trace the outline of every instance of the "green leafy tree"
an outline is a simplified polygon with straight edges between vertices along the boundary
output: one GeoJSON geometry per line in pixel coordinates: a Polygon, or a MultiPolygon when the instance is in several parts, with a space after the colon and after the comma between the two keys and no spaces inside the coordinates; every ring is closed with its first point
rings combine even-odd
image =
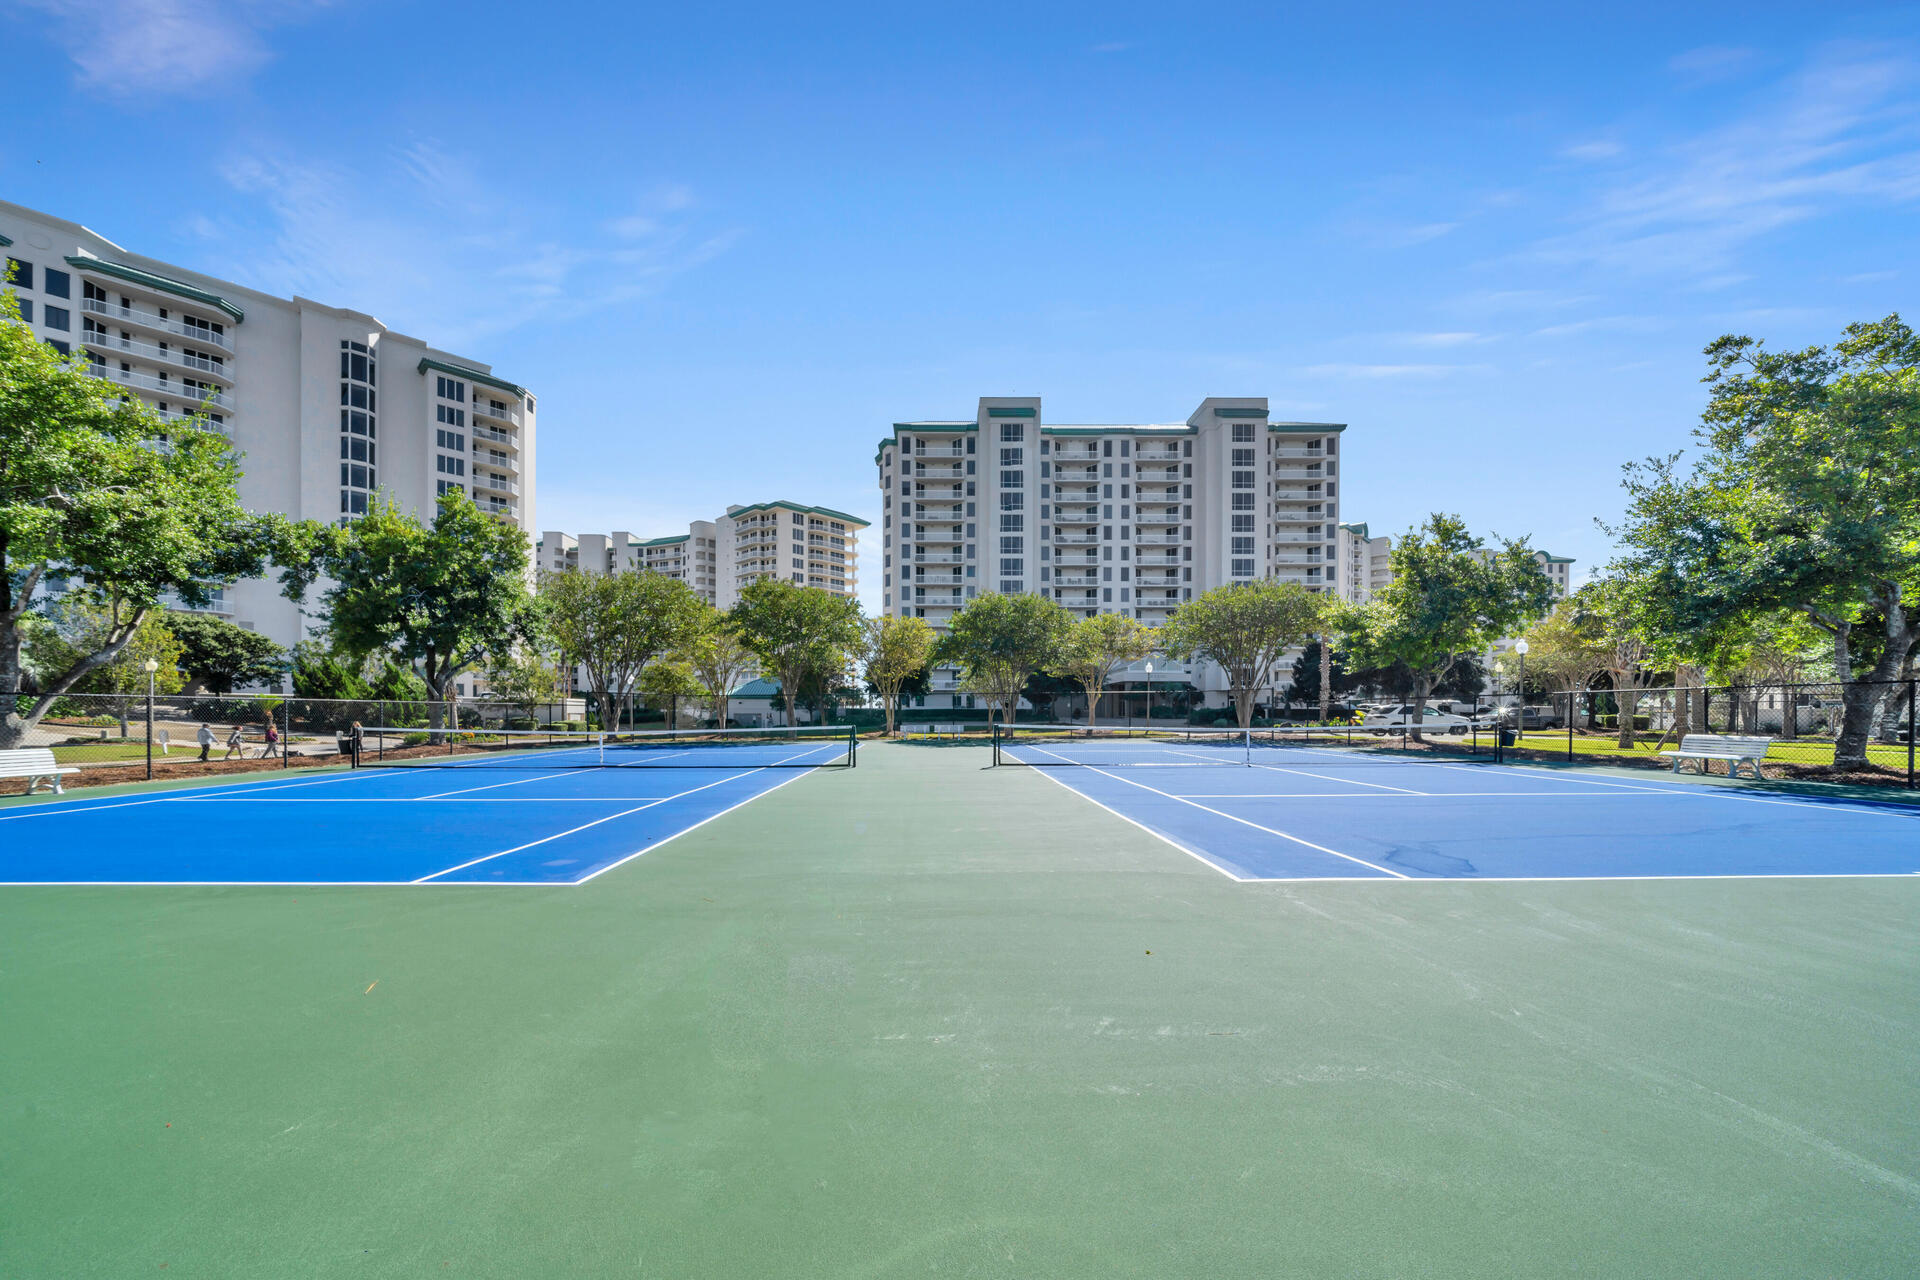
{"type": "Polygon", "coordinates": [[[21,323],[12,293],[0,294],[0,749],[17,746],[62,695],[117,659],[169,594],[188,604],[207,604],[214,590],[264,571],[281,521],[251,517],[238,503],[238,463],[225,438],[195,426],[170,423],[108,381],[90,377],[84,356],[62,357],[21,323]],[[28,685],[22,651],[30,618],[46,606],[46,584],[51,575],[69,578],[68,592],[98,609],[108,626],[28,685]]]}
{"type": "Polygon", "coordinates": [[[725,727],[728,719],[728,701],[732,692],[754,667],[754,656],[741,639],[736,621],[729,614],[707,607],[701,613],[697,627],[675,652],[675,657],[686,665],[694,675],[716,727],[725,727]]]}
{"type": "Polygon", "coordinates": [[[861,642],[861,617],[857,601],[815,588],[804,587],[781,578],[762,578],[747,585],[732,611],[742,641],[754,655],[762,672],[778,681],[789,725],[795,724],[798,694],[812,671],[842,669],[861,642]]]}
{"type": "Polygon", "coordinates": [[[647,707],[664,711],[668,728],[678,728],[680,704],[702,697],[704,690],[695,672],[682,660],[669,656],[648,663],[639,677],[638,691],[647,707]]]}
{"type": "Polygon", "coordinates": [[[286,652],[270,638],[212,615],[199,613],[172,613],[168,624],[183,645],[181,666],[210,692],[221,695],[230,694],[236,685],[269,682],[279,674],[288,658],[286,652]]]}
{"type": "Polygon", "coordinates": [[[363,673],[364,659],[337,650],[319,641],[307,640],[296,645],[293,655],[293,684],[296,698],[316,700],[365,700],[371,696],[368,683],[363,673]]]}
{"type": "Polygon", "coordinates": [[[1414,736],[1418,741],[1426,702],[1463,658],[1486,649],[1499,636],[1515,633],[1550,610],[1554,589],[1525,540],[1503,541],[1497,550],[1485,549],[1456,516],[1437,514],[1399,540],[1390,555],[1394,578],[1370,603],[1347,613],[1348,644],[1360,666],[1379,669],[1403,662],[1411,679],[1414,736]]]}
{"type": "Polygon", "coordinates": [[[530,718],[535,708],[556,698],[555,666],[548,657],[529,645],[521,644],[501,653],[491,654],[485,671],[489,697],[530,718]]]}
{"type": "Polygon", "coordinates": [[[938,636],[922,618],[882,616],[864,620],[859,656],[866,685],[880,698],[884,709],[886,733],[890,736],[895,732],[897,712],[902,689],[911,680],[928,672],[938,636]]]}
{"type": "Polygon", "coordinates": [[[1087,725],[1095,723],[1098,704],[1108,682],[1116,671],[1153,654],[1158,638],[1153,629],[1126,613],[1098,613],[1070,622],[1058,648],[1046,665],[1046,671],[1079,684],[1087,700],[1087,725]]]}
{"type": "Polygon", "coordinates": [[[1839,343],[1776,353],[1750,337],[1727,335],[1706,347],[1710,399],[1695,435],[1699,453],[1687,467],[1677,453],[1630,466],[1627,473],[1628,512],[1613,533],[1626,549],[1614,572],[1638,582],[1641,599],[1657,602],[1659,628],[1708,649],[1731,628],[1782,610],[1802,615],[1831,645],[1835,670],[1846,684],[1834,765],[1864,769],[1868,741],[1920,632],[1920,612],[1911,603],[1920,588],[1920,338],[1894,314],[1879,322],[1850,324],[1839,343]]]}
{"type": "Polygon", "coordinates": [[[698,629],[704,605],[686,582],[648,570],[607,574],[579,572],[546,573],[540,579],[541,608],[546,632],[563,653],[583,668],[601,711],[601,724],[609,728],[618,724],[617,699],[635,691],[649,663],[684,644],[698,629]]]}
{"type": "Polygon", "coordinates": [[[345,526],[303,530],[304,563],[286,575],[289,594],[298,599],[322,573],[333,582],[323,596],[329,615],[328,632],[338,646],[356,655],[388,651],[415,667],[429,699],[429,726],[438,730],[444,723],[444,703],[455,678],[481,664],[489,654],[506,651],[526,636],[533,618],[526,583],[529,550],[523,532],[485,514],[463,492],[451,491],[440,496],[431,525],[404,514],[391,502],[376,503],[366,516],[345,526]]]}
{"type": "Polygon", "coordinates": [[[1057,658],[1071,619],[1065,608],[1051,599],[1040,595],[987,593],[974,597],[952,616],[947,634],[936,643],[933,661],[956,665],[961,671],[961,688],[985,698],[990,714],[997,707],[1005,724],[1013,724],[1021,692],[1031,678],[1057,658]]]}
{"type": "Polygon", "coordinates": [[[1307,642],[1292,666],[1291,680],[1285,696],[1290,703],[1319,703],[1322,721],[1330,718],[1332,697],[1349,692],[1354,685],[1347,670],[1346,654],[1337,645],[1328,643],[1321,636],[1307,642]]]}
{"type": "MultiPolygon", "coordinates": [[[[150,690],[159,695],[177,694],[186,682],[179,668],[181,645],[164,620],[170,615],[150,610],[114,660],[95,668],[69,692],[105,696],[105,708],[119,719],[122,736],[128,735],[131,716],[150,688],[145,662],[155,662],[150,690]]],[[[97,650],[117,624],[109,609],[78,595],[53,604],[28,632],[23,653],[29,670],[66,670],[79,656],[97,650]]]]}
{"type": "Polygon", "coordinates": [[[1225,674],[1240,728],[1250,728],[1257,692],[1273,683],[1275,669],[1284,653],[1322,631],[1331,599],[1300,584],[1263,581],[1215,588],[1180,606],[1160,629],[1160,640],[1168,655],[1187,661],[1202,660],[1217,664],[1225,674]]]}

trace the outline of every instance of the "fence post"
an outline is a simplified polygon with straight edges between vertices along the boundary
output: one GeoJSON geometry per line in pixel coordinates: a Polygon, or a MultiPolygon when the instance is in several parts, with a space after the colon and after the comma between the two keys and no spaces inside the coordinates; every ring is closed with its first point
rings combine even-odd
{"type": "Polygon", "coordinates": [[[1915,728],[1916,722],[1915,699],[1916,692],[1920,690],[1920,680],[1911,677],[1908,682],[1907,735],[1907,777],[1906,784],[1909,789],[1914,789],[1916,784],[1915,769],[1915,728]]]}
{"type": "Polygon", "coordinates": [[[1575,758],[1574,727],[1575,717],[1575,701],[1576,695],[1571,689],[1568,693],[1567,722],[1567,760],[1570,764],[1574,762],[1575,758]]]}
{"type": "Polygon", "coordinates": [[[290,767],[291,710],[292,700],[290,696],[282,702],[282,728],[280,746],[280,752],[283,770],[290,767]]]}
{"type": "MultiPolygon", "coordinates": [[[[148,687],[145,700],[145,780],[153,780],[153,762],[152,758],[154,725],[154,700],[153,677],[149,672],[148,687]]],[[[1909,771],[1911,779],[1911,760],[1909,771]]]]}

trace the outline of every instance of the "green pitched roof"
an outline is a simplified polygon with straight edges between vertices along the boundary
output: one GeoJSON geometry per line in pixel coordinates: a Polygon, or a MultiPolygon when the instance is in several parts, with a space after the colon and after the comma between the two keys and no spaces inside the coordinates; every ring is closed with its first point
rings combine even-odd
{"type": "Polygon", "coordinates": [[[244,312],[236,305],[217,295],[189,284],[125,265],[86,255],[69,255],[64,260],[78,270],[111,276],[155,290],[169,293],[196,301],[224,312],[236,323],[244,321],[244,312]]]}
{"type": "Polygon", "coordinates": [[[802,505],[782,500],[745,505],[736,511],[728,513],[729,517],[734,517],[751,512],[766,510],[781,509],[807,514],[819,515],[857,525],[863,528],[868,527],[869,522],[850,514],[823,507],[802,505]]]}
{"type": "Polygon", "coordinates": [[[492,375],[470,368],[423,357],[416,369],[423,374],[430,369],[460,377],[511,392],[523,398],[528,394],[523,387],[492,375]]]}

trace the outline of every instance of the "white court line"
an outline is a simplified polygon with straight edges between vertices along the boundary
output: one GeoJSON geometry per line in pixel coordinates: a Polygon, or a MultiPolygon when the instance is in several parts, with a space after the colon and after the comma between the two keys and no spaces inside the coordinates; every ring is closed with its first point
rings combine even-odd
{"type": "Polygon", "coordinates": [[[1376,788],[1385,791],[1409,795],[1424,794],[1408,789],[1354,779],[1335,777],[1281,766],[1258,763],[1248,757],[1247,764],[1252,767],[1339,783],[1376,788]]]}
{"type": "Polygon", "coordinates": [[[419,798],[424,799],[441,799],[511,786],[522,785],[531,782],[568,777],[578,772],[595,772],[598,766],[585,769],[570,769],[561,773],[544,773],[512,779],[500,782],[440,793],[435,793],[419,798]]]}
{"type": "MultiPolygon", "coordinates": [[[[663,797],[648,802],[542,838],[440,870],[412,881],[419,884],[501,857],[535,847],[647,809],[733,781],[741,780],[809,754],[818,748],[811,748],[770,764],[734,773],[727,777],[663,797]]],[[[747,799],[751,799],[777,788],[769,788],[747,799]]],[[[584,879],[573,883],[585,883],[584,879]]]]}
{"type": "Polygon", "coordinates": [[[371,775],[363,771],[347,770],[317,778],[306,778],[291,782],[266,784],[246,783],[234,784],[234,790],[224,791],[210,789],[203,785],[106,803],[91,803],[84,797],[26,806],[12,812],[0,811],[0,822],[38,816],[86,813],[149,804],[206,798],[242,798],[268,791],[282,790],[348,780],[371,775]]]}
{"type": "MultiPolygon", "coordinates": [[[[1506,766],[1519,772],[1514,775],[1542,782],[1560,780],[1585,785],[1641,792],[1639,793],[1712,798],[1752,803],[1807,808],[1830,812],[1837,807],[1844,807],[1851,812],[1870,812],[1888,816],[1909,818],[1920,817],[1920,806],[1907,805],[1903,802],[1862,800],[1858,797],[1838,797],[1824,801],[1783,799],[1749,795],[1722,790],[1720,786],[1703,784],[1655,786],[1628,782],[1563,776],[1559,771],[1548,773],[1535,772],[1528,766],[1506,766]]],[[[1476,771],[1470,766],[1436,763],[1434,767],[1476,771]]]]}
{"type": "Polygon", "coordinates": [[[1236,882],[1244,882],[1244,879],[1203,855],[1179,843],[1163,833],[1153,829],[1073,787],[1052,772],[1041,770],[1041,776],[1061,786],[1072,794],[1086,801],[1196,860],[1212,870],[1236,882]]]}
{"type": "Polygon", "coordinates": [[[798,771],[777,783],[699,821],[592,872],[571,884],[582,885],[639,857],[679,838],[700,827],[740,808],[818,770],[821,766],[814,767],[798,771]]]}
{"type": "MultiPolygon", "coordinates": [[[[1399,878],[1412,878],[1405,874],[1332,849],[1234,815],[1120,776],[1103,769],[1089,766],[1091,771],[1221,817],[1338,858],[1399,878]]],[[[1060,759],[1067,759],[1041,748],[1033,748],[1060,759]]]]}
{"type": "MultiPolygon", "coordinates": [[[[1445,799],[1462,798],[1493,798],[1516,799],[1553,798],[1623,799],[1631,798],[1625,793],[1581,792],[1408,792],[1398,795],[1377,796],[1367,793],[1346,792],[1332,793],[1194,793],[1184,798],[1203,799],[1289,800],[1322,798],[1355,799],[1372,801],[1396,798],[1445,799]]],[[[1671,792],[1650,791],[1645,794],[1684,794],[1671,792]]]]}

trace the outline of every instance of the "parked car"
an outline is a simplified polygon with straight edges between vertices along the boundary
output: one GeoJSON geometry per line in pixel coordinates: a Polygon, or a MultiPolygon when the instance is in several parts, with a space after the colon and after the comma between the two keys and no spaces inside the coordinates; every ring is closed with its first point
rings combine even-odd
{"type": "MultiPolygon", "coordinates": [[[[1384,734],[1392,730],[1404,730],[1412,728],[1416,722],[1413,704],[1390,704],[1378,712],[1368,710],[1361,725],[1365,730],[1384,734]]],[[[1465,717],[1442,711],[1435,706],[1430,705],[1423,708],[1417,722],[1421,730],[1457,734],[1464,734],[1477,723],[1465,717]]]]}
{"type": "Polygon", "coordinates": [[[1556,708],[1545,706],[1528,706],[1520,708],[1510,706],[1501,709],[1498,718],[1500,724],[1511,727],[1517,723],[1521,731],[1553,729],[1563,727],[1563,718],[1556,708]]]}

